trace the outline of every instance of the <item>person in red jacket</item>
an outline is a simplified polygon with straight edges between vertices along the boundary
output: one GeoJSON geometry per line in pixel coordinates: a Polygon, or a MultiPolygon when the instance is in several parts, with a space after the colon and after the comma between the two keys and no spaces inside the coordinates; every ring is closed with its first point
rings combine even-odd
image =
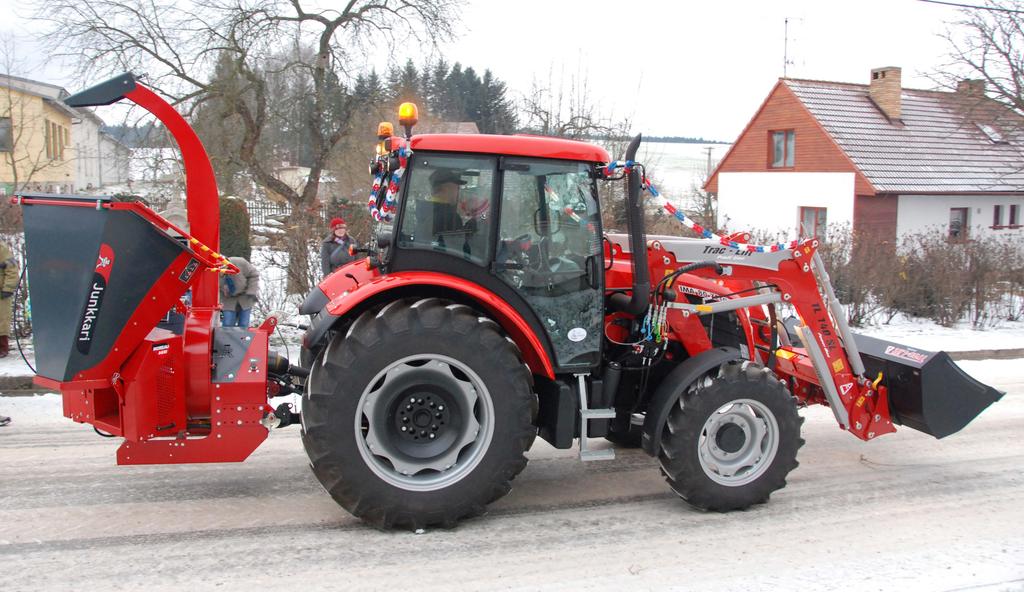
{"type": "Polygon", "coordinates": [[[358,248],[358,243],[348,234],[346,221],[342,218],[336,217],[331,220],[330,224],[331,232],[321,244],[320,256],[322,272],[325,277],[342,266],[352,261],[354,257],[350,253],[350,248],[358,248]]]}

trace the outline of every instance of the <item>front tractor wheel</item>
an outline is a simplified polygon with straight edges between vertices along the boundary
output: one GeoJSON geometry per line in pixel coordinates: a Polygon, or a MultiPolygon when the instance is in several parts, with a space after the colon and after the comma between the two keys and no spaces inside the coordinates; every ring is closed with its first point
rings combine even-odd
{"type": "Polygon", "coordinates": [[[797,452],[804,442],[800,436],[801,417],[797,413],[795,400],[780,381],[763,368],[754,364],[734,362],[722,367],[718,377],[706,379],[684,394],[680,404],[673,408],[663,432],[659,460],[667,481],[676,493],[691,505],[705,510],[726,511],[741,509],[767,501],[772,492],[784,487],[787,474],[797,467],[797,452]]]}
{"type": "Polygon", "coordinates": [[[486,505],[510,491],[510,480],[527,465],[524,454],[535,436],[536,398],[530,386],[531,377],[513,345],[504,338],[496,324],[467,307],[434,299],[397,301],[360,317],[346,335],[337,335],[313,366],[303,404],[303,440],[315,475],[336,501],[356,516],[379,527],[420,528],[435,525],[450,526],[462,518],[482,513],[486,505]]]}

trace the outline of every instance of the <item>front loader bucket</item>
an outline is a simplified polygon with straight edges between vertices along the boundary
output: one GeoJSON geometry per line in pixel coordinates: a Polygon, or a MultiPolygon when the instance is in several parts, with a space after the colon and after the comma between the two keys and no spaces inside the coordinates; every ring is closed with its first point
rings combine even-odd
{"type": "Polygon", "coordinates": [[[860,350],[868,378],[873,379],[882,373],[882,385],[887,386],[892,416],[896,422],[939,438],[944,438],[962,429],[990,405],[1001,398],[1004,393],[979,382],[960,369],[946,352],[930,352],[874,338],[855,334],[856,344],[860,350]]]}
{"type": "Polygon", "coordinates": [[[30,293],[33,309],[33,335],[38,375],[58,382],[98,379],[109,381],[126,359],[195,280],[202,266],[191,250],[155,224],[159,217],[140,205],[119,209],[104,199],[25,194],[16,198],[22,203],[30,293]]]}

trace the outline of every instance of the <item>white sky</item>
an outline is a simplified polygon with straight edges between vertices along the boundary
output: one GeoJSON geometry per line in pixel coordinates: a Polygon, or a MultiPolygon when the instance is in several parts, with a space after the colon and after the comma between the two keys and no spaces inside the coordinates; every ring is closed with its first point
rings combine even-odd
{"type": "MultiPolygon", "coordinates": [[[[733,141],[783,72],[784,18],[789,17],[789,76],[866,83],[871,67],[902,66],[904,87],[931,88],[933,84],[924,76],[942,65],[947,43],[937,37],[958,14],[954,8],[910,0],[811,1],[793,0],[758,1],[742,0],[712,2],[632,0],[626,2],[543,0],[470,0],[464,11],[460,39],[444,48],[445,58],[479,70],[489,68],[516,93],[527,92],[534,77],[545,82],[549,75],[584,73],[589,83],[591,98],[604,112],[633,119],[634,130],[656,135],[683,135],[733,141]]],[[[24,35],[34,27],[14,14],[24,12],[16,0],[0,0],[0,29],[24,35]]],[[[59,67],[32,65],[32,77],[76,88],[59,67]]],[[[26,53],[35,62],[46,52],[43,48],[33,48],[26,53]]]]}

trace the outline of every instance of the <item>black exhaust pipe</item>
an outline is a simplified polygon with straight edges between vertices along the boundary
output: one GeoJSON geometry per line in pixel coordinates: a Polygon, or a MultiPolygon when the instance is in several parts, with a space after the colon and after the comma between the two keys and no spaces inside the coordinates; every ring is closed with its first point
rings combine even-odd
{"type": "MultiPolygon", "coordinates": [[[[612,295],[611,304],[618,310],[635,315],[643,313],[649,306],[650,288],[643,206],[641,199],[641,178],[638,169],[632,168],[627,176],[627,227],[629,232],[631,269],[633,278],[632,297],[619,293],[612,295]]],[[[642,138],[642,134],[637,134],[631,141],[626,150],[625,160],[634,161],[642,138]]]]}

